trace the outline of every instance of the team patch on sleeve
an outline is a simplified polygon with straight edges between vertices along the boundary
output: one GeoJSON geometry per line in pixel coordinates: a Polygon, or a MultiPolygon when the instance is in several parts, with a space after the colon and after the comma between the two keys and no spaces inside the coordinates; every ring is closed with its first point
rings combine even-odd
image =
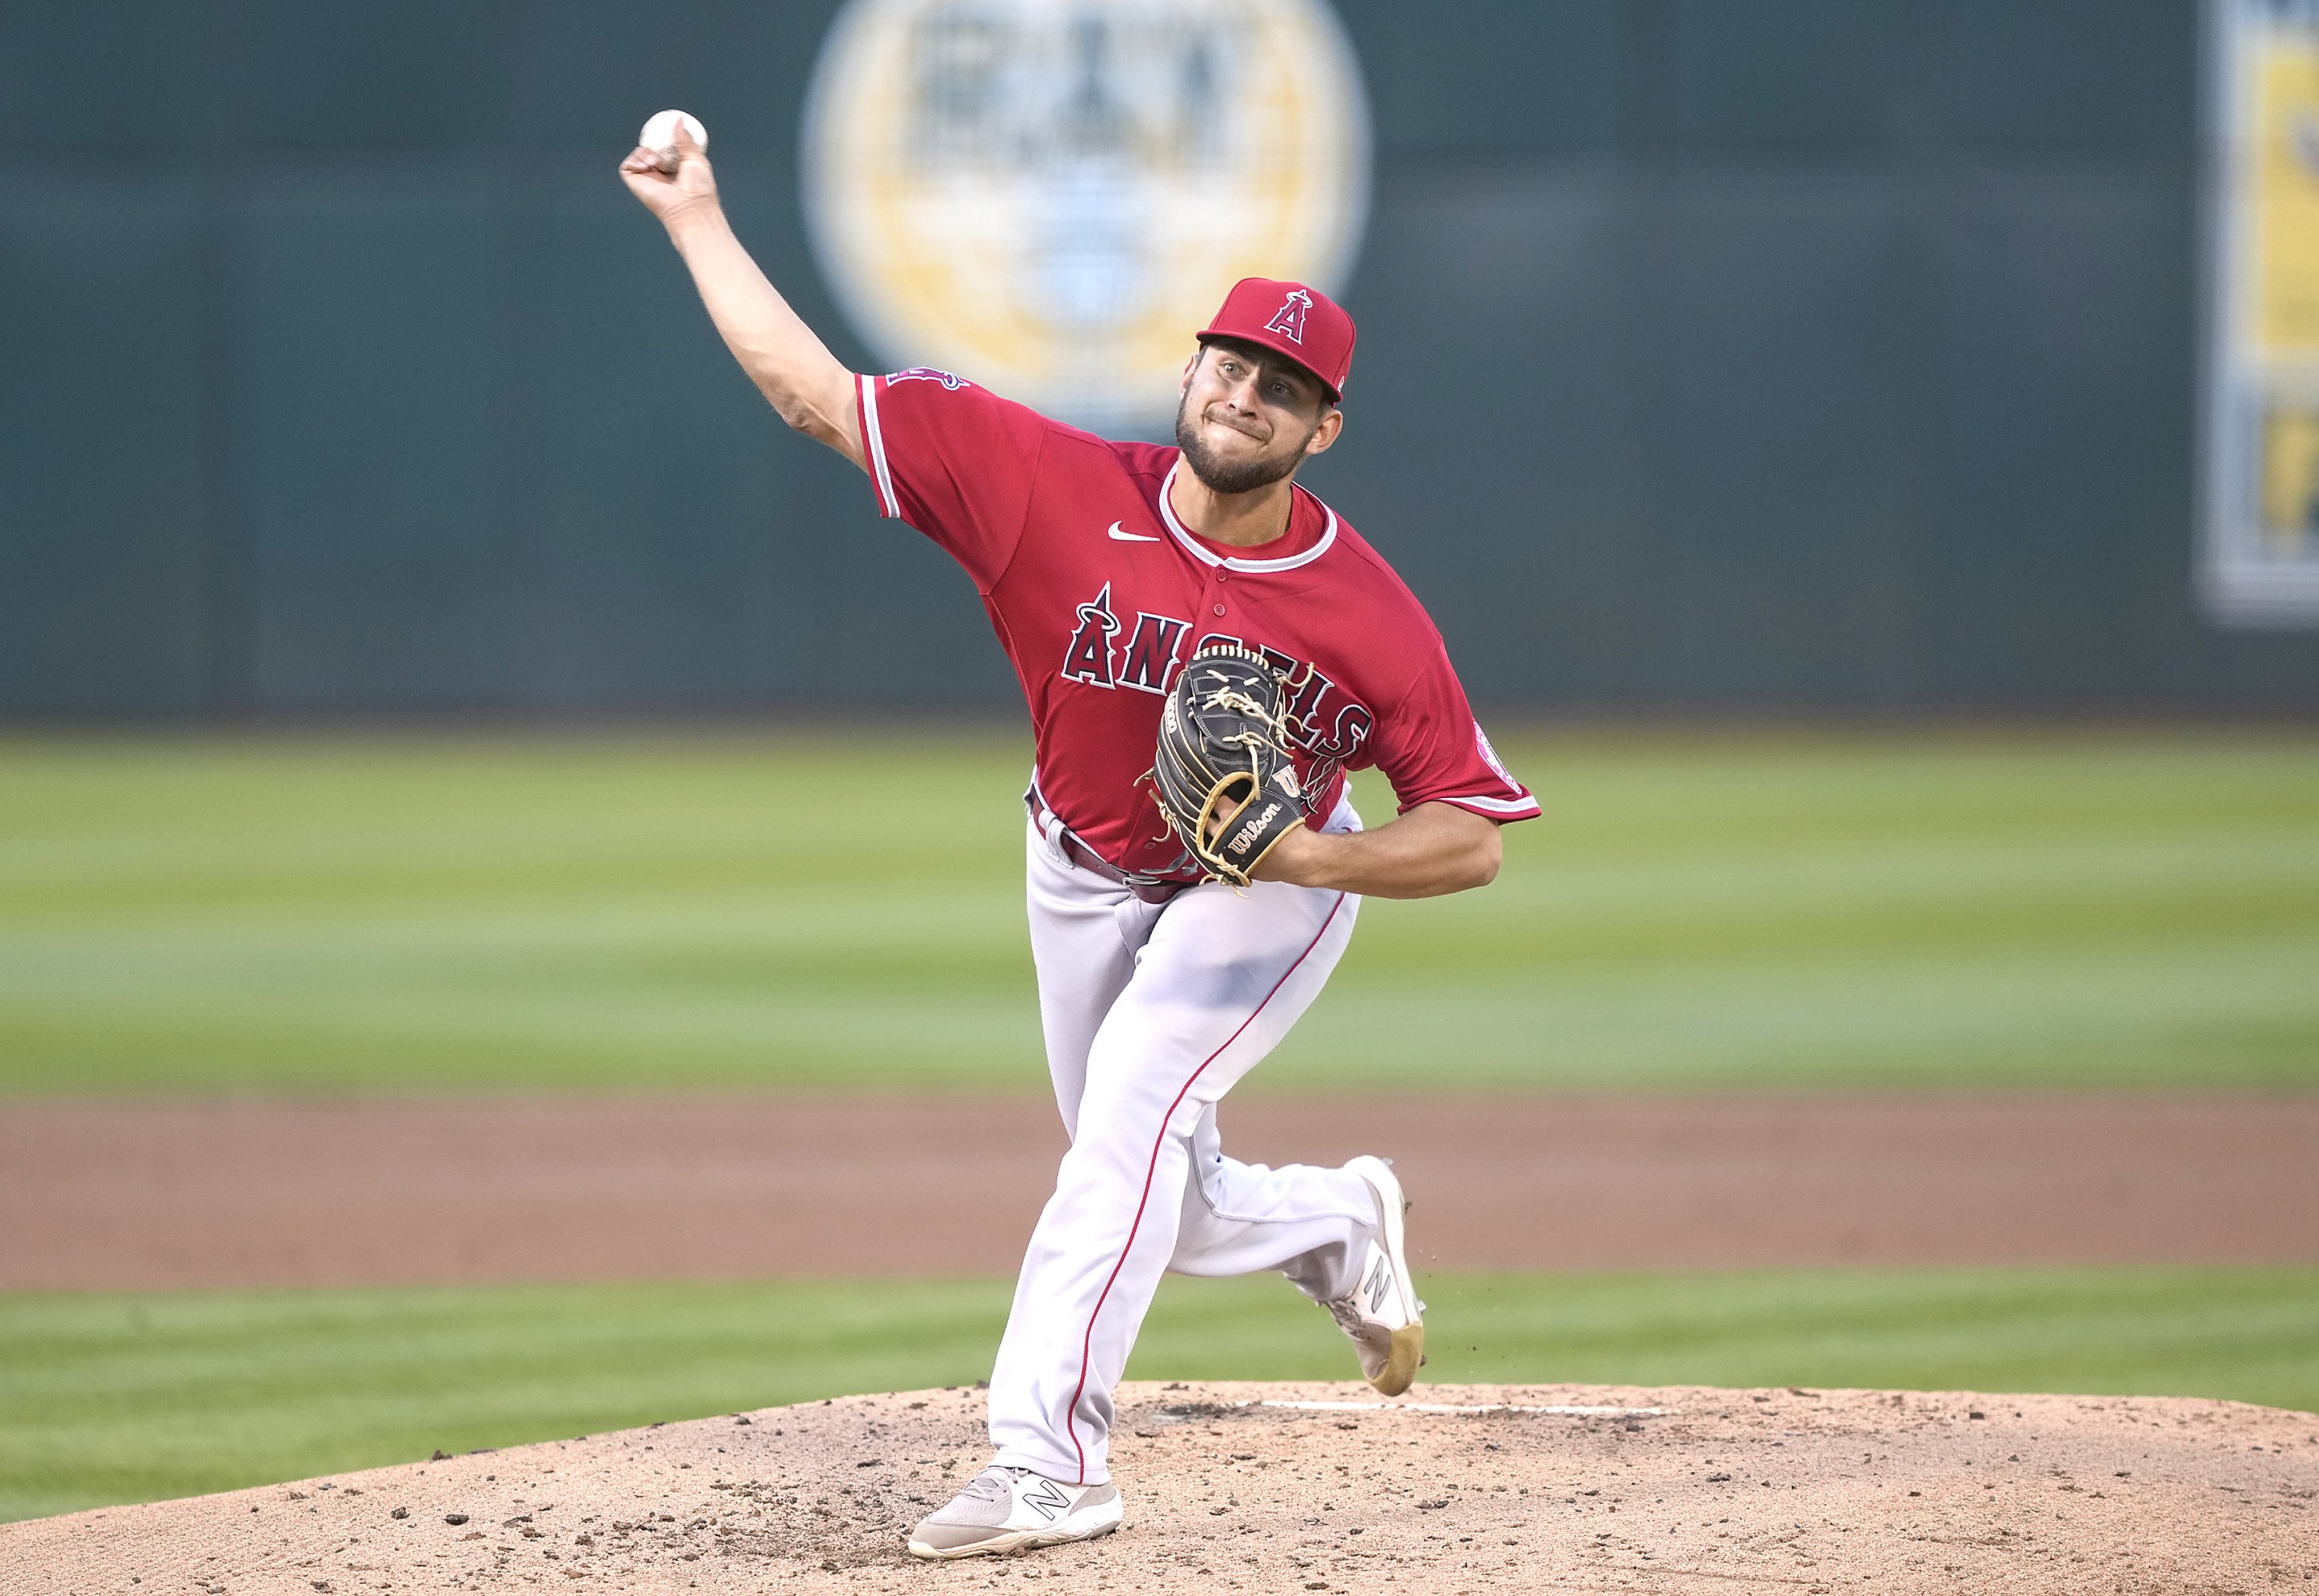
{"type": "Polygon", "coordinates": [[[1473,726],[1477,752],[1492,771],[1512,789],[1520,790],[1520,787],[1499,757],[1485,733],[1476,718],[1473,726]]]}
{"type": "Polygon", "coordinates": [[[1475,751],[1493,775],[1502,781],[1509,796],[1470,794],[1444,795],[1441,800],[1502,821],[1534,817],[1543,813],[1535,798],[1513,776],[1498,755],[1477,719],[1473,722],[1475,751]]]}

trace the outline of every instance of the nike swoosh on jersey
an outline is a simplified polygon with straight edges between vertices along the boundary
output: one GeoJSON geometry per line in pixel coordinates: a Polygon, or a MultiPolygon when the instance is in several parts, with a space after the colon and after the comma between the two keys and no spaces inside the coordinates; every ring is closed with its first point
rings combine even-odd
{"type": "Polygon", "coordinates": [[[1114,521],[1107,529],[1107,536],[1114,541],[1142,541],[1158,542],[1160,538],[1154,536],[1135,534],[1125,531],[1122,521],[1114,521]]]}

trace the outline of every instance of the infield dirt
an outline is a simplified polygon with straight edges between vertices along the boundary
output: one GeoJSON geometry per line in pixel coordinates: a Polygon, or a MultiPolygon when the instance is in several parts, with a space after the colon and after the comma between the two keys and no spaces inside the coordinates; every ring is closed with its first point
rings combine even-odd
{"type": "Polygon", "coordinates": [[[1113,1461],[1128,1507],[1125,1528],[1106,1540],[1004,1559],[926,1566],[905,1555],[903,1532],[982,1464],[981,1393],[967,1388],[847,1398],[196,1498],[0,1526],[0,1588],[42,1596],[104,1591],[301,1593],[411,1590],[944,1591],[1051,1580],[1061,1589],[1447,1593],[1476,1591],[2209,1592],[2307,1589],[2319,1575],[2319,1417],[2211,1401],[1838,1391],[1435,1386],[1385,1405],[1359,1385],[1124,1385],[1113,1461]]]}
{"type": "MultiPolygon", "coordinates": [[[[603,1096],[25,1101],[0,1105],[0,1290],[1014,1273],[1066,1141],[1048,1099],[865,1096],[603,1096]]],[[[1392,1154],[1418,1209],[1410,1244],[1421,1266],[1458,1269],[2268,1262],[2319,1259],[2319,1094],[1745,1096],[1232,1098],[1223,1112],[1228,1146],[1244,1159],[1333,1163],[1362,1151],[1392,1154]]]]}

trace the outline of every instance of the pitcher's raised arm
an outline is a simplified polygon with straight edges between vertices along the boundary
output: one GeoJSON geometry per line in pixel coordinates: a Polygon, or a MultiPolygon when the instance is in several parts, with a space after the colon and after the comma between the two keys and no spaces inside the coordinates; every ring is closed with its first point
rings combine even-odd
{"type": "Polygon", "coordinates": [[[680,122],[675,138],[673,166],[663,152],[639,146],[620,164],[620,176],[631,193],[662,221],[688,267],[712,320],[739,364],[789,426],[841,452],[859,468],[865,462],[855,404],[855,379],[782,298],[734,234],[718,201],[712,167],[688,128],[680,122]]]}

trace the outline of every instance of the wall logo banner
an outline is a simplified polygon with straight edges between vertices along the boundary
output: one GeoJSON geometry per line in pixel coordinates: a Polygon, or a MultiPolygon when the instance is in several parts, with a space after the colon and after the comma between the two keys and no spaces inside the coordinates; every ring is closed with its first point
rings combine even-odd
{"type": "Polygon", "coordinates": [[[2219,619],[2240,624],[2319,625],[2319,0],[2209,0],[2213,106],[2207,218],[2209,264],[2202,478],[2201,586],[2208,608],[2219,619]]]}
{"type": "Polygon", "coordinates": [[[952,369],[1005,395],[1093,428],[1165,432],[1194,335],[1241,276],[1304,279],[1332,292],[1349,273],[1367,213],[1371,144],[1365,95],[1349,44],[1324,0],[851,0],[835,22],[817,62],[803,128],[803,185],[808,230],[825,277],[858,330],[884,363],[952,369]]]}

